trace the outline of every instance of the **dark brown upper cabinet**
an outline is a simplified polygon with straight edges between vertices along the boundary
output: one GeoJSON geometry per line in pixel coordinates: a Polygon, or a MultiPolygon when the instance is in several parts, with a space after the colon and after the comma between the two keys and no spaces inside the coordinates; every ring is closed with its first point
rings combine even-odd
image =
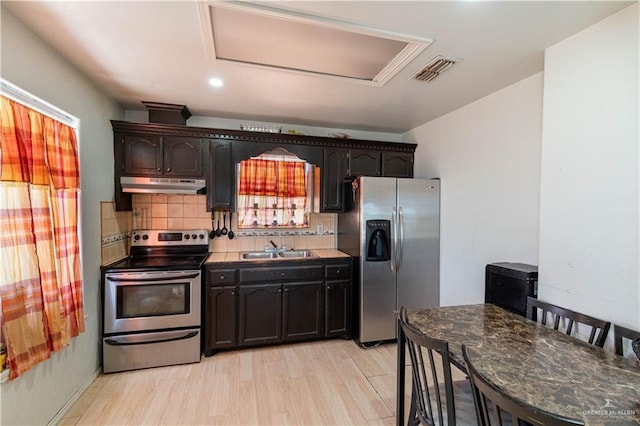
{"type": "Polygon", "coordinates": [[[189,137],[163,136],[163,150],[164,154],[163,169],[164,176],[188,177],[193,178],[198,177],[205,178],[205,169],[204,165],[209,141],[204,139],[189,137]]]}
{"type": "Polygon", "coordinates": [[[413,177],[414,144],[267,133],[205,128],[171,124],[145,123],[132,123],[120,121],[112,121],[114,133],[115,179],[115,198],[117,210],[131,210],[131,196],[121,191],[120,176],[159,176],[207,179],[207,209],[235,209],[235,163],[278,147],[285,149],[310,163],[321,166],[321,212],[338,212],[342,210],[343,188],[345,182],[359,175],[374,176],[413,177]]]}
{"type": "Polygon", "coordinates": [[[381,176],[381,151],[375,150],[350,150],[347,154],[346,177],[369,176],[381,176]]]}
{"type": "Polygon", "coordinates": [[[382,152],[382,175],[388,177],[413,178],[414,160],[414,153],[409,153],[387,152],[382,152]]]}
{"type": "Polygon", "coordinates": [[[122,176],[156,176],[200,178],[204,178],[204,156],[207,147],[206,142],[199,138],[167,136],[143,135],[123,135],[122,140],[124,155],[122,176]]]}
{"type": "Polygon", "coordinates": [[[163,160],[162,143],[162,137],[151,135],[124,135],[120,142],[122,146],[123,154],[122,175],[139,176],[137,175],[152,176],[158,176],[162,175],[163,160]]]}
{"type": "Polygon", "coordinates": [[[343,208],[342,195],[345,176],[345,163],[347,152],[345,149],[324,148],[323,159],[321,173],[321,212],[340,212],[343,208]]]}
{"type": "Polygon", "coordinates": [[[232,160],[231,141],[213,139],[210,144],[209,165],[209,174],[207,188],[207,210],[218,209],[229,210],[233,210],[235,205],[235,190],[234,169],[232,160]]]}

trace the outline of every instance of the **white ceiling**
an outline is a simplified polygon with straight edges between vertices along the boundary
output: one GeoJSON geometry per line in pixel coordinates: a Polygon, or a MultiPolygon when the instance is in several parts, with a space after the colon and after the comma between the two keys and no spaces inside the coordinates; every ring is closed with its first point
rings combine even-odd
{"type": "Polygon", "coordinates": [[[420,125],[542,70],[544,49],[627,6],[633,2],[603,1],[440,1],[301,1],[263,2],[259,4],[345,21],[410,36],[434,39],[433,43],[381,88],[355,82],[212,60],[201,11],[206,10],[199,1],[63,1],[31,2],[2,0],[3,5],[93,80],[127,109],[144,110],[141,100],[186,105],[193,115],[352,129],[403,132],[420,125]],[[438,54],[464,59],[430,83],[417,82],[409,78],[438,54]],[[225,84],[220,88],[211,87],[207,82],[210,77],[222,78],[225,84]]]}

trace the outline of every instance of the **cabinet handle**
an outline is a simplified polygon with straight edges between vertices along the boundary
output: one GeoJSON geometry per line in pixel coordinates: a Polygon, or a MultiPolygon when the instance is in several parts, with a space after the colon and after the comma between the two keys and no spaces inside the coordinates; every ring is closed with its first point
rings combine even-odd
{"type": "Polygon", "coordinates": [[[160,169],[158,166],[157,171],[161,171],[161,167],[160,169]]]}
{"type": "Polygon", "coordinates": [[[336,271],[336,274],[340,274],[340,270],[338,268],[336,271]]]}
{"type": "Polygon", "coordinates": [[[283,289],[286,291],[284,292],[288,292],[288,288],[283,289]]]}
{"type": "Polygon", "coordinates": [[[171,171],[171,169],[169,166],[166,171],[169,172],[171,171]]]}
{"type": "Polygon", "coordinates": [[[231,294],[234,295],[237,293],[234,291],[232,291],[231,294]]]}
{"type": "Polygon", "coordinates": [[[279,293],[283,291],[282,290],[280,287],[278,290],[279,293]]]}
{"type": "Polygon", "coordinates": [[[225,276],[224,275],[220,275],[220,280],[224,280],[225,278],[225,276]]]}
{"type": "Polygon", "coordinates": [[[330,290],[331,288],[331,286],[329,285],[327,285],[327,290],[330,290]]]}
{"type": "Polygon", "coordinates": [[[285,277],[285,273],[283,271],[281,274],[281,277],[285,277]]]}

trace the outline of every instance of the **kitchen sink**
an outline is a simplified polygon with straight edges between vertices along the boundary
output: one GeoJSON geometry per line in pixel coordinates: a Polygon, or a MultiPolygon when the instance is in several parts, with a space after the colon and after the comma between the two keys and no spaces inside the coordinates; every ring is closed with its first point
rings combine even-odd
{"type": "Polygon", "coordinates": [[[277,257],[277,253],[273,252],[244,252],[246,253],[242,253],[242,258],[245,259],[276,259],[277,257]]]}
{"type": "Polygon", "coordinates": [[[286,250],[288,251],[272,252],[246,252],[242,253],[241,258],[248,260],[254,259],[255,260],[282,259],[309,258],[313,258],[318,256],[310,250],[286,250]]]}
{"type": "Polygon", "coordinates": [[[285,258],[299,258],[318,257],[314,253],[308,250],[292,250],[290,251],[286,251],[280,252],[279,251],[278,256],[285,258]]]}

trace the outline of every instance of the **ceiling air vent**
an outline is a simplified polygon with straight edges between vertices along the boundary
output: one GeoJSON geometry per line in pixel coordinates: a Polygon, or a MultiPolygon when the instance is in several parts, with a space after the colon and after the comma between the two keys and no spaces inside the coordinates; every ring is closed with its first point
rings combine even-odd
{"type": "Polygon", "coordinates": [[[435,58],[415,74],[412,77],[412,79],[424,82],[429,82],[433,80],[438,77],[441,73],[448,69],[456,63],[461,61],[461,59],[454,58],[441,56],[436,56],[435,58]]]}

